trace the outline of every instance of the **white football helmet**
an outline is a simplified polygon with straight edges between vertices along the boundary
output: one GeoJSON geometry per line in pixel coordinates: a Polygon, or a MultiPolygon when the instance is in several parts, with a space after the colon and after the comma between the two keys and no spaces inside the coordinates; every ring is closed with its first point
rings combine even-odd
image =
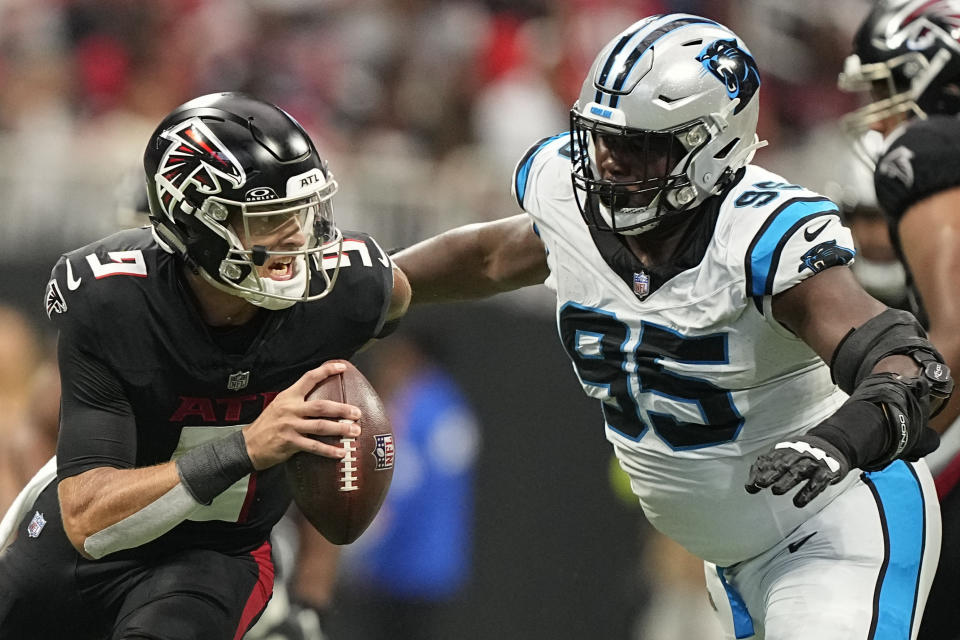
{"type": "Polygon", "coordinates": [[[573,180],[577,203],[588,225],[629,235],[646,232],[668,215],[691,210],[716,193],[752,158],[755,150],[764,144],[757,139],[759,72],[753,57],[738,37],[727,28],[711,20],[688,14],[652,15],[630,26],[606,45],[594,61],[571,113],[573,180]],[[597,160],[598,143],[614,154],[630,155],[632,169],[623,175],[606,177],[597,160]]]}

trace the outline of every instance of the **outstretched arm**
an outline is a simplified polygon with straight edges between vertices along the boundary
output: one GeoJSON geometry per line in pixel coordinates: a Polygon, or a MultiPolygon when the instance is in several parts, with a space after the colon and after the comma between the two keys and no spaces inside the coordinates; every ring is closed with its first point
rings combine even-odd
{"type": "Polygon", "coordinates": [[[541,283],[546,279],[548,272],[545,248],[534,230],[529,215],[519,214],[509,218],[459,227],[418,243],[394,255],[393,259],[406,275],[413,293],[412,303],[447,302],[487,297],[499,293],[541,283]]]}

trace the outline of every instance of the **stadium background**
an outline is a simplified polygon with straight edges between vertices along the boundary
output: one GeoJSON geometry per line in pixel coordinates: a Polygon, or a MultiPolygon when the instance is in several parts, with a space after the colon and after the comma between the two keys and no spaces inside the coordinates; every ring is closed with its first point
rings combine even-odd
{"type": "MultiPolygon", "coordinates": [[[[340,228],[367,230],[389,247],[402,246],[458,224],[501,217],[517,211],[508,186],[513,167],[530,143],[567,127],[567,113],[593,56],[608,39],[640,16],[667,11],[687,11],[722,20],[747,41],[762,72],[760,135],[772,143],[755,160],[793,181],[827,191],[849,171],[835,119],[854,105],[834,86],[854,28],[867,9],[865,0],[753,0],[721,1],[673,0],[491,0],[485,1],[365,0],[0,0],[0,303],[24,314],[43,343],[51,340],[41,301],[49,271],[59,253],[145,219],[135,211],[142,176],[138,165],[147,136],[167,111],[192,96],[218,90],[244,90],[285,107],[307,127],[342,185],[334,206],[340,228]]],[[[463,384],[485,429],[478,475],[473,578],[457,609],[461,638],[623,638],[659,586],[657,573],[640,554],[649,533],[638,511],[616,496],[608,478],[609,452],[596,406],[582,395],[555,336],[551,297],[541,286],[485,302],[414,311],[409,323],[433,333],[451,372],[463,384]]],[[[0,363],[8,375],[25,376],[32,362],[0,363]]]]}

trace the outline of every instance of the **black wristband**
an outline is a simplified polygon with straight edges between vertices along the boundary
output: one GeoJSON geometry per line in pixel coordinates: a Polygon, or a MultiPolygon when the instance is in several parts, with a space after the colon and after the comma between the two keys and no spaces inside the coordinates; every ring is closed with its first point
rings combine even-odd
{"type": "Polygon", "coordinates": [[[856,467],[866,470],[873,470],[873,464],[889,450],[889,430],[886,417],[882,409],[874,403],[863,400],[848,400],[831,416],[809,431],[808,434],[824,439],[838,449],[848,460],[852,469],[856,467]]]}
{"type": "Polygon", "coordinates": [[[226,437],[203,444],[192,449],[176,460],[177,470],[183,485],[196,501],[204,505],[209,505],[213,499],[243,477],[254,471],[254,466],[247,452],[243,432],[238,430],[226,437]]]}

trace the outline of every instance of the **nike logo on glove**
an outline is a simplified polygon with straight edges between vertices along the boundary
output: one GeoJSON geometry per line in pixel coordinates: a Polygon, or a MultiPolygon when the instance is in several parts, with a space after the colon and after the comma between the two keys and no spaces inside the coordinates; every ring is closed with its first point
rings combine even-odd
{"type": "Polygon", "coordinates": [[[802,546],[811,538],[819,532],[815,531],[801,539],[788,544],[788,549],[789,553],[794,553],[802,546]]]}
{"type": "Polygon", "coordinates": [[[804,230],[804,236],[805,240],[809,242],[814,240],[829,224],[829,220],[825,222],[820,227],[813,231],[808,228],[804,230]]]}

